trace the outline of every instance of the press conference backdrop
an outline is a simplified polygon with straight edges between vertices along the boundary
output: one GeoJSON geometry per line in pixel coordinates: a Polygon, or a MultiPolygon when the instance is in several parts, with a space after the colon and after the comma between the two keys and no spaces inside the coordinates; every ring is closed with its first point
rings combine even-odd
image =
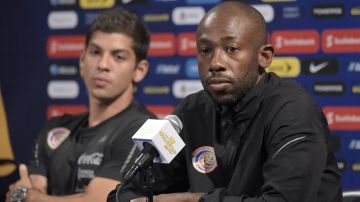
{"type": "MultiPolygon", "coordinates": [[[[0,154],[2,159],[14,159],[18,162],[29,162],[34,140],[41,127],[47,119],[65,113],[75,113],[87,110],[87,93],[79,75],[78,60],[80,50],[84,48],[85,33],[87,27],[100,12],[117,6],[124,7],[138,14],[152,32],[149,56],[151,66],[149,74],[144,82],[137,89],[136,98],[159,116],[163,116],[171,112],[179,101],[188,94],[202,89],[197,69],[195,33],[196,25],[207,10],[222,0],[57,0],[27,1],[15,0],[0,2],[1,28],[1,63],[0,84],[2,101],[0,108],[1,117],[0,154]]],[[[299,81],[309,93],[321,106],[328,120],[332,135],[331,143],[336,152],[339,167],[342,173],[342,183],[345,190],[360,189],[360,0],[316,0],[312,1],[302,0],[259,0],[247,1],[262,13],[269,27],[269,41],[275,45],[276,58],[268,71],[273,71],[285,78],[299,81]]],[[[0,166],[0,182],[2,195],[9,183],[18,177],[12,165],[0,166]]]]}

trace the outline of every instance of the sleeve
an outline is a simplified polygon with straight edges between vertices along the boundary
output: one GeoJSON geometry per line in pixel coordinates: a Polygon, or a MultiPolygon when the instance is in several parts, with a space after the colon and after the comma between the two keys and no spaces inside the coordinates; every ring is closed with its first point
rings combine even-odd
{"type": "Polygon", "coordinates": [[[32,157],[30,161],[28,166],[29,174],[37,174],[45,176],[47,175],[47,167],[49,159],[49,152],[46,147],[47,143],[47,137],[49,128],[55,127],[58,122],[63,118],[61,117],[55,117],[48,121],[45,126],[41,129],[37,138],[35,141],[34,147],[32,153],[32,157]]]}
{"type": "Polygon", "coordinates": [[[318,195],[325,172],[328,179],[327,201],[339,201],[339,175],[336,171],[334,162],[327,162],[327,157],[333,155],[328,153],[325,138],[328,130],[326,122],[320,109],[314,103],[307,100],[295,98],[281,106],[275,113],[270,115],[271,119],[265,125],[267,148],[268,156],[263,167],[263,178],[264,182],[260,193],[255,196],[250,196],[244,195],[236,196],[232,193],[228,193],[226,188],[219,188],[203,196],[200,201],[207,202],[223,201],[230,202],[240,201],[249,202],[281,202],[289,201],[293,202],[318,201],[318,195]]]}

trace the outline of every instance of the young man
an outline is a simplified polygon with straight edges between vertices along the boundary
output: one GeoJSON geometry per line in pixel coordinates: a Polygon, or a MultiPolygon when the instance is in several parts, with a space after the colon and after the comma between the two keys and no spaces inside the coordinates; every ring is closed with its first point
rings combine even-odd
{"type": "Polygon", "coordinates": [[[132,163],[135,157],[135,146],[130,138],[148,118],[154,118],[154,116],[135,101],[133,96],[135,84],[141,81],[147,73],[149,66],[146,58],[150,37],[149,31],[139,20],[136,16],[122,9],[114,9],[98,16],[91,25],[86,41],[86,46],[80,57],[80,70],[89,95],[89,112],[77,115],[66,115],[52,119],[41,132],[35,144],[33,158],[28,168],[24,165],[20,165],[20,180],[10,186],[7,195],[7,201],[18,201],[37,202],[48,201],[57,202],[106,201],[107,194],[120,182],[123,174],[132,163]]]}
{"type": "MultiPolygon", "coordinates": [[[[326,120],[321,110],[300,86],[295,81],[283,80],[273,73],[266,73],[264,69],[271,64],[274,52],[273,46],[267,43],[267,33],[265,21],[260,13],[251,6],[232,1],[218,5],[209,11],[201,21],[197,29],[198,67],[204,90],[186,97],[174,111],[183,122],[182,138],[187,146],[167,168],[163,167],[163,171],[154,170],[155,179],[154,192],[154,201],[192,201],[215,202],[219,201],[234,202],[335,202],[342,201],[340,178],[333,152],[328,147],[327,140],[329,131],[326,120]]],[[[124,201],[144,196],[140,189],[141,185],[135,181],[120,191],[117,198],[124,201]]],[[[133,201],[144,201],[143,197],[133,201]]]]}

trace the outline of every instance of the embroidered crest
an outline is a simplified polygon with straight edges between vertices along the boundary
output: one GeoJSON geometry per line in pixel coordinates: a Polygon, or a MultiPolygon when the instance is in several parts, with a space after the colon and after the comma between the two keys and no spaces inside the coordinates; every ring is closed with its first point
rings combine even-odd
{"type": "Polygon", "coordinates": [[[70,134],[70,130],[66,128],[62,127],[58,127],[53,129],[48,132],[47,141],[48,146],[52,149],[56,149],[70,134]]]}
{"type": "Polygon", "coordinates": [[[204,146],[195,150],[192,155],[193,156],[192,160],[193,164],[193,166],[198,172],[206,174],[212,172],[217,166],[216,156],[215,155],[214,148],[209,146],[204,146]]]}

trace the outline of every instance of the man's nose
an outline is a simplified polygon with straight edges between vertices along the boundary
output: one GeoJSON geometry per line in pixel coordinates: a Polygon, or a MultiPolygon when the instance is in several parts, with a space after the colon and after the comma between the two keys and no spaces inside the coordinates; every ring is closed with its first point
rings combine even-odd
{"type": "Polygon", "coordinates": [[[224,58],[224,54],[223,51],[219,50],[214,50],[213,54],[211,58],[209,69],[209,71],[225,71],[226,69],[224,58]]]}
{"type": "Polygon", "coordinates": [[[109,54],[104,53],[100,58],[98,62],[98,69],[101,70],[105,71],[109,70],[109,65],[111,57],[110,58],[109,54]]]}

